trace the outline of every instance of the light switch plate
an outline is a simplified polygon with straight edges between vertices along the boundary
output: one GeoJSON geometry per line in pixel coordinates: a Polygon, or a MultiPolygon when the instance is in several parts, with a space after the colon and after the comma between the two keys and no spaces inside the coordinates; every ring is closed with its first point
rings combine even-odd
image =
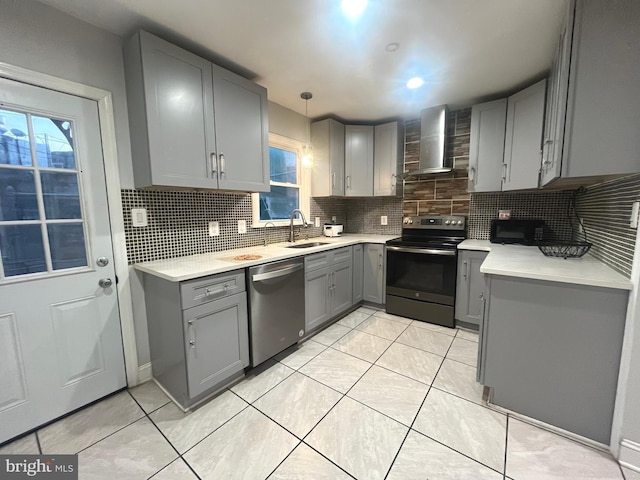
{"type": "Polygon", "coordinates": [[[238,234],[246,234],[247,230],[246,224],[246,220],[238,220],[238,234]]]}
{"type": "Polygon", "coordinates": [[[212,236],[219,236],[220,234],[219,222],[217,221],[213,221],[209,222],[209,235],[212,236]]]}
{"type": "Polygon", "coordinates": [[[147,212],[145,208],[137,208],[131,209],[131,213],[132,223],[133,227],[144,227],[148,226],[147,212]]]}
{"type": "Polygon", "coordinates": [[[380,224],[384,226],[384,225],[388,225],[388,216],[384,215],[380,217],[380,224]]]}

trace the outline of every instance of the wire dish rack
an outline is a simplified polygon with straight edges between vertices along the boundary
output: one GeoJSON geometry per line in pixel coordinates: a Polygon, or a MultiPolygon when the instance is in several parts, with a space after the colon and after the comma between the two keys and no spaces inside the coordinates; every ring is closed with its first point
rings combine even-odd
{"type": "Polygon", "coordinates": [[[544,255],[549,257],[574,258],[579,258],[586,254],[590,250],[592,243],[584,241],[570,242],[559,242],[548,242],[540,243],[537,245],[539,249],[544,255]]]}

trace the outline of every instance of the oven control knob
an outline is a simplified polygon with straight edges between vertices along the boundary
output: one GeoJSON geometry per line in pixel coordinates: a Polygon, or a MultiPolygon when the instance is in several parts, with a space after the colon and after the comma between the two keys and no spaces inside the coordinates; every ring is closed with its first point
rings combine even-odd
{"type": "Polygon", "coordinates": [[[451,223],[451,221],[450,220],[446,220],[445,223],[445,225],[450,225],[451,223]]]}
{"type": "Polygon", "coordinates": [[[458,225],[462,225],[463,223],[463,221],[462,220],[458,220],[457,223],[458,225]]]}
{"type": "Polygon", "coordinates": [[[413,222],[413,220],[409,217],[407,217],[405,218],[403,223],[406,225],[412,224],[413,222]]]}

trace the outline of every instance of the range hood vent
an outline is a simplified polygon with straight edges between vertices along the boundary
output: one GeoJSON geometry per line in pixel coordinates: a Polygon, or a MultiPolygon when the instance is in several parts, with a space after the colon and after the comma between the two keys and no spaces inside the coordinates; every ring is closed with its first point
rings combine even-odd
{"type": "Polygon", "coordinates": [[[404,179],[410,177],[421,175],[448,172],[452,170],[452,165],[447,164],[446,151],[446,127],[447,105],[443,105],[422,110],[421,117],[420,150],[419,165],[418,169],[404,172],[399,176],[404,179]]]}

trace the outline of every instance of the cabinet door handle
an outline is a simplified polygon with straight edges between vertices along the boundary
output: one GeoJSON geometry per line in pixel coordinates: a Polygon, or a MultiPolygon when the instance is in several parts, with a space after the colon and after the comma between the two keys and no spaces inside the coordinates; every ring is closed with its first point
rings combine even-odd
{"type": "Polygon", "coordinates": [[[391,186],[393,189],[396,185],[397,179],[395,174],[391,174],[391,186]]]}
{"type": "Polygon", "coordinates": [[[334,187],[335,187],[336,172],[332,172],[332,181],[331,186],[334,187]]]}
{"type": "Polygon", "coordinates": [[[502,175],[502,181],[505,182],[506,182],[507,172],[507,164],[505,163],[503,163],[502,170],[503,170],[502,175]]]}
{"type": "Polygon", "coordinates": [[[469,180],[470,182],[475,184],[476,178],[476,171],[475,167],[470,167],[469,172],[469,180]]]}
{"type": "Polygon", "coordinates": [[[350,176],[347,176],[346,179],[346,188],[349,189],[351,188],[350,176]]]}
{"type": "Polygon", "coordinates": [[[191,348],[195,348],[196,344],[196,330],[195,332],[196,327],[192,320],[188,321],[188,322],[191,333],[191,337],[189,341],[189,344],[191,348]]]}
{"type": "Polygon", "coordinates": [[[211,174],[212,178],[215,178],[216,177],[217,167],[217,160],[216,153],[214,152],[210,154],[211,164],[211,174]]]}
{"type": "Polygon", "coordinates": [[[220,175],[226,175],[225,168],[225,158],[223,153],[221,153],[220,156],[220,175]]]}
{"type": "Polygon", "coordinates": [[[468,262],[466,261],[464,261],[463,264],[463,275],[464,279],[467,279],[468,275],[467,266],[468,262]]]}

